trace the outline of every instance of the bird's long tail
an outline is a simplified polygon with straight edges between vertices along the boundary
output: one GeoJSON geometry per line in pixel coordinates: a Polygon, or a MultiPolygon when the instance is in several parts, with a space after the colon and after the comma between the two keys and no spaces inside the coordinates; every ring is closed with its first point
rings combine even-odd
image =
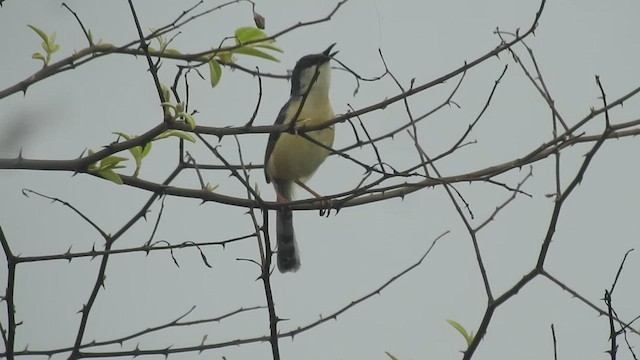
{"type": "Polygon", "coordinates": [[[298,270],[300,266],[300,259],[294,232],[292,217],[293,213],[289,207],[284,207],[278,210],[277,209],[276,220],[277,250],[277,263],[279,271],[283,273],[288,272],[294,272],[298,270]]]}
{"type": "MultiPolygon", "coordinates": [[[[283,273],[288,272],[294,272],[298,270],[300,266],[300,259],[293,226],[293,212],[289,206],[283,206],[277,210],[276,217],[277,260],[278,270],[283,273]]],[[[273,183],[276,191],[279,194],[278,201],[290,201],[293,197],[293,182],[274,179],[273,183]]]]}

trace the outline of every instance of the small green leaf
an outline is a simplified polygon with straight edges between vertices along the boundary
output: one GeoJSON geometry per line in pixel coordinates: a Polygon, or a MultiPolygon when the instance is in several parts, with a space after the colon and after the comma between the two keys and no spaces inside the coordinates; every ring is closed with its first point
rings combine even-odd
{"type": "Polygon", "coordinates": [[[165,53],[172,55],[176,55],[177,56],[182,55],[180,51],[170,48],[172,49],[167,49],[166,48],[165,53]]]}
{"type": "Polygon", "coordinates": [[[220,64],[214,59],[209,60],[210,80],[212,88],[216,86],[219,82],[222,74],[222,70],[220,64]]]}
{"type": "MultiPolygon", "coordinates": [[[[90,171],[95,170],[97,167],[95,162],[90,164],[89,164],[87,168],[90,171]]],[[[92,149],[88,149],[88,155],[90,156],[94,154],[95,153],[92,149]]]]}
{"type": "Polygon", "coordinates": [[[26,25],[30,28],[37,33],[39,37],[43,40],[44,44],[48,42],[48,36],[45,32],[38,28],[32,25],[26,25]]]}
{"type": "MultiPolygon", "coordinates": [[[[191,135],[187,133],[180,131],[179,131],[174,135],[186,141],[188,141],[192,143],[195,143],[195,138],[191,135]]],[[[192,126],[195,127],[195,126],[196,125],[192,126]]]]}
{"type": "Polygon", "coordinates": [[[178,102],[175,107],[176,111],[178,114],[182,114],[184,112],[185,106],[184,102],[178,102]]]}
{"type": "Polygon", "coordinates": [[[139,173],[140,169],[142,165],[142,157],[141,153],[142,151],[140,146],[136,146],[136,147],[129,149],[134,158],[136,168],[135,168],[134,172],[133,177],[137,177],[139,173]]]}
{"type": "Polygon", "coordinates": [[[36,52],[37,53],[33,53],[32,56],[33,59],[36,59],[40,60],[45,61],[45,57],[40,53],[36,52]]]}
{"type": "Polygon", "coordinates": [[[385,354],[392,360],[399,360],[398,358],[388,352],[385,351],[385,354]]]}
{"type": "Polygon", "coordinates": [[[195,138],[191,135],[182,131],[176,130],[168,130],[157,136],[154,140],[159,140],[170,137],[177,137],[190,142],[195,143],[195,138]]]}
{"type": "Polygon", "coordinates": [[[119,185],[120,185],[124,184],[120,176],[112,170],[110,169],[104,169],[98,171],[97,174],[102,177],[119,185]]]}
{"type": "Polygon", "coordinates": [[[463,326],[457,322],[453,320],[448,319],[447,322],[451,325],[464,337],[466,341],[468,346],[473,342],[473,337],[474,339],[473,333],[469,334],[463,326]]]}
{"type": "MultiPolygon", "coordinates": [[[[196,122],[194,117],[189,114],[184,113],[183,116],[185,120],[192,130],[195,129],[196,125],[196,122]]],[[[195,142],[195,139],[194,141],[191,142],[195,142]]]]}
{"type": "Polygon", "coordinates": [[[129,135],[123,132],[113,132],[111,133],[122,137],[126,140],[129,141],[133,139],[135,137],[130,135],[129,135]]]}
{"type": "Polygon", "coordinates": [[[217,55],[218,59],[224,63],[234,63],[235,61],[235,60],[232,53],[227,51],[223,52],[216,53],[218,54],[217,55]]]}
{"type": "Polygon", "coordinates": [[[166,102],[170,102],[171,98],[171,94],[170,90],[166,85],[162,84],[161,83],[161,88],[163,96],[163,100],[166,102]]]}
{"type": "Polygon", "coordinates": [[[204,190],[209,192],[213,192],[220,186],[218,185],[212,185],[209,183],[208,182],[205,186],[204,190]]]}
{"type": "Polygon", "coordinates": [[[142,149],[140,146],[136,146],[134,147],[129,149],[129,151],[132,155],[137,163],[141,160],[142,149]]]}
{"type": "Polygon", "coordinates": [[[161,105],[162,107],[174,109],[175,111],[176,107],[174,104],[173,104],[169,102],[162,102],[161,105]]]}
{"type": "Polygon", "coordinates": [[[55,44],[56,36],[56,32],[54,31],[49,37],[49,38],[47,42],[50,46],[51,45],[55,44]]]}
{"type": "Polygon", "coordinates": [[[142,146],[141,158],[143,158],[147,156],[151,149],[153,143],[149,142],[143,145],[142,146]]]}
{"type": "Polygon", "coordinates": [[[103,159],[100,164],[100,169],[115,168],[120,162],[129,160],[127,158],[115,156],[110,156],[108,157],[103,159]]]}
{"type": "Polygon", "coordinates": [[[253,27],[240,27],[235,32],[235,36],[237,44],[240,45],[252,41],[257,41],[266,38],[267,36],[263,31],[257,28],[253,27]]]}
{"type": "Polygon", "coordinates": [[[275,42],[271,41],[264,41],[266,42],[255,43],[257,44],[252,44],[252,46],[262,48],[268,49],[282,53],[284,53],[284,51],[280,48],[274,45],[275,42]]]}
{"type": "Polygon", "coordinates": [[[271,55],[259,50],[252,47],[245,46],[234,50],[232,51],[237,54],[241,54],[258,57],[276,62],[280,62],[280,60],[271,55]]]}

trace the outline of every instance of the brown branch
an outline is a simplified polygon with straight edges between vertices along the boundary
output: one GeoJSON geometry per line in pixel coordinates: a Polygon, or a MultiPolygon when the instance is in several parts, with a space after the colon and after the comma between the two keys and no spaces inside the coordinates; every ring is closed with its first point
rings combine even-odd
{"type": "MultiPolygon", "coordinates": [[[[563,140],[555,139],[540,146],[523,157],[467,173],[435,179],[427,179],[414,183],[406,183],[400,186],[396,186],[395,190],[377,194],[357,197],[341,203],[342,207],[358,206],[397,197],[402,197],[421,189],[447,183],[451,183],[475,181],[484,181],[488,178],[531,164],[546,158],[556,151],[578,144],[598,141],[603,135],[584,135],[563,140]]],[[[247,208],[261,206],[249,200],[201,190],[176,187],[149,181],[126,175],[120,175],[124,184],[159,194],[198,199],[247,208]]],[[[90,156],[74,160],[39,160],[19,158],[13,159],[0,159],[0,169],[51,170],[77,172],[90,156]]],[[[613,130],[606,135],[606,139],[615,139],[640,135],[640,129],[620,130],[640,125],[640,120],[635,120],[627,123],[612,126],[613,130]]],[[[293,210],[318,210],[319,206],[316,201],[300,200],[291,203],[293,210]]],[[[265,202],[264,206],[269,209],[276,209],[279,205],[274,202],[265,202]]],[[[347,192],[328,196],[324,198],[335,198],[351,194],[347,192]]],[[[131,146],[142,143],[135,138],[131,146]]],[[[242,167],[230,165],[236,170],[242,167]]],[[[88,174],[94,176],[98,175],[88,174]]]]}
{"type": "Polygon", "coordinates": [[[6,339],[3,331],[3,339],[5,343],[5,347],[6,351],[4,356],[6,356],[7,360],[13,360],[14,358],[15,335],[17,326],[15,316],[15,300],[14,295],[15,287],[16,267],[17,263],[16,258],[12,253],[8,242],[1,227],[0,228],[0,243],[2,246],[7,262],[7,284],[6,291],[3,297],[6,307],[8,323],[6,339]]]}
{"type": "MultiPolygon", "coordinates": [[[[598,313],[599,316],[608,316],[607,311],[600,308],[580,294],[549,273],[544,270],[540,272],[540,276],[541,275],[548,279],[556,285],[563,290],[568,292],[572,297],[577,299],[598,313]]],[[[636,334],[640,336],[640,331],[637,330],[630,326],[630,323],[625,322],[617,317],[614,317],[613,320],[622,326],[629,329],[636,334]]]]}
{"type": "MultiPolygon", "coordinates": [[[[139,337],[167,329],[178,327],[185,327],[210,323],[218,323],[223,320],[239,314],[265,308],[262,306],[256,306],[238,309],[217,317],[188,321],[181,321],[195,309],[195,305],[189,310],[177,318],[167,323],[147,328],[125,336],[109,340],[101,341],[92,341],[81,346],[83,350],[111,345],[118,345],[122,346],[124,342],[130,341],[139,337]]],[[[57,354],[70,352],[74,348],[69,347],[49,350],[24,350],[15,352],[15,356],[46,356],[51,357],[57,354]]],[[[0,353],[0,356],[7,356],[4,354],[0,353]]]]}
{"type": "Polygon", "coordinates": [[[587,154],[573,180],[567,187],[560,198],[556,201],[545,238],[544,238],[535,268],[527,274],[521,280],[499,297],[494,300],[489,302],[483,318],[476,333],[477,334],[465,352],[463,359],[467,360],[471,359],[484,335],[485,335],[494,313],[499,306],[514,296],[527,284],[536,277],[544,272],[544,264],[556,227],[562,207],[564,203],[575,189],[582,179],[593,158],[612,130],[608,126],[587,154]]]}

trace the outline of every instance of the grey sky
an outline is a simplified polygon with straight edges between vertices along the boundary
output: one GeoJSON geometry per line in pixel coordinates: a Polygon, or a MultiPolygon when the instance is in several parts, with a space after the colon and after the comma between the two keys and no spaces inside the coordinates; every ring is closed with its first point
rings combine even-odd
{"type": "MultiPolygon", "coordinates": [[[[452,318],[475,332],[487,301],[471,241],[442,186],[419,191],[407,197],[342,210],[337,216],[322,218],[312,211],[294,213],[296,232],[301,248],[302,268],[297,274],[272,275],[275,300],[283,332],[311,323],[364,296],[419,259],[437,236],[449,230],[420,267],[369,300],[339,317],[295,338],[280,341],[284,359],[385,359],[384,350],[402,359],[457,359],[465,346],[463,338],[445,321],[452,318]]],[[[302,55],[321,51],[337,41],[338,59],[364,77],[373,77],[384,72],[377,52],[380,47],[390,69],[407,89],[412,78],[422,85],[484,54],[500,43],[493,30],[525,31],[535,16],[539,1],[398,1],[350,0],[330,22],[297,30],[278,39],[280,64],[238,56],[238,64],[284,75],[302,55]]],[[[139,135],[162,120],[157,96],[144,58],[115,54],[45,80],[0,101],[0,158],[16,157],[20,148],[26,158],[72,159],[88,148],[96,150],[114,140],[113,130],[139,135]]],[[[125,254],[111,258],[106,282],[89,319],[86,340],[107,340],[171,321],[195,306],[188,319],[215,317],[237,309],[266,303],[257,265],[236,258],[259,259],[255,239],[204,250],[213,269],[205,267],[196,249],[176,250],[177,268],[167,252],[125,254]]],[[[593,75],[599,74],[610,101],[639,86],[640,34],[640,3],[631,0],[597,1],[549,1],[535,36],[528,39],[559,110],[571,126],[602,103],[593,75]]],[[[563,210],[546,265],[549,272],[601,308],[604,290],[610,287],[625,251],[638,246],[640,190],[637,157],[640,145],[634,136],[606,142],[563,210]]],[[[419,129],[423,149],[432,156],[449,148],[481,110],[506,63],[509,67],[487,112],[470,137],[478,143],[465,147],[438,165],[445,176],[469,172],[521,157],[552,137],[550,110],[507,52],[471,70],[454,100],[462,108],[448,107],[422,122],[419,129]]],[[[67,208],[34,196],[25,198],[20,191],[27,188],[68,201],[110,233],[118,230],[148,199],[149,193],[82,174],[1,170],[0,222],[15,254],[37,255],[102,248],[101,237],[67,208]]],[[[555,324],[561,359],[602,359],[609,346],[607,320],[547,280],[539,277],[497,311],[475,359],[553,359],[550,324],[555,324]]],[[[99,261],[81,260],[20,264],[16,290],[18,328],[16,349],[49,349],[73,345],[81,309],[94,283],[99,261]]],[[[554,166],[552,157],[535,164],[524,190],[534,197],[518,196],[478,237],[494,292],[499,295],[533,268],[551,216],[554,166]]],[[[54,0],[34,2],[6,0],[0,10],[1,90],[28,77],[42,66],[30,54],[40,50],[40,39],[26,25],[33,24],[49,33],[56,31],[61,48],[53,62],[87,45],[74,17],[54,0]]],[[[245,209],[187,199],[167,198],[162,222],[154,239],[172,243],[214,241],[250,234],[254,230],[245,209]]],[[[239,126],[251,117],[257,98],[257,80],[241,72],[225,69],[219,86],[211,90],[208,80],[190,79],[190,109],[198,109],[197,123],[210,126],[239,126]]],[[[124,344],[123,349],[198,345],[206,333],[210,343],[269,334],[267,310],[257,310],[217,323],[165,331],[124,344]]],[[[186,25],[171,45],[185,53],[209,50],[238,27],[252,25],[249,4],[234,5],[186,25]]],[[[125,1],[66,1],[98,40],[119,45],[138,37],[125,1]]],[[[400,93],[390,78],[374,83],[364,82],[354,98],[355,80],[346,72],[334,70],[331,97],[336,114],[366,106],[400,93]]],[[[257,3],[256,10],[266,17],[268,35],[299,22],[324,17],[337,2],[283,1],[257,3]]],[[[361,180],[363,169],[333,155],[309,183],[318,193],[333,194],[350,190],[361,180]]],[[[629,321],[638,315],[640,259],[635,251],[628,259],[613,301],[620,317],[629,321]]],[[[511,193],[490,184],[458,184],[480,225],[511,193]]],[[[176,166],[177,140],[156,143],[143,166],[140,177],[160,183],[176,166]]],[[[136,1],[143,29],[162,27],[192,2],[136,1]]],[[[270,125],[289,94],[289,82],[265,78],[257,125],[270,125]]],[[[404,133],[379,145],[384,160],[401,169],[418,161],[411,139],[404,133]]],[[[402,103],[363,116],[368,132],[379,135],[407,121],[402,103]]],[[[447,99],[458,78],[408,99],[414,113],[420,116],[447,99]]],[[[268,343],[207,351],[201,357],[238,359],[270,357],[268,343]]],[[[155,203],[146,222],[137,223],[114,247],[136,247],[148,240],[161,204],[155,203]]],[[[563,187],[572,179],[591,144],[566,149],[562,157],[563,187]]],[[[241,136],[244,161],[261,164],[267,135],[241,136]]],[[[222,194],[244,197],[244,190],[225,173],[209,172],[206,178],[222,194]]],[[[611,112],[613,124],[638,119],[640,103],[635,97],[611,112]]],[[[218,163],[200,142],[188,147],[199,163],[218,163]]],[[[337,127],[336,149],[354,142],[349,124],[337,127]]],[[[220,142],[222,154],[237,163],[236,141],[227,136],[220,142]]],[[[266,199],[276,198],[259,170],[250,175],[266,199]]],[[[172,84],[177,63],[164,60],[160,73],[162,83],[172,84]]],[[[515,186],[530,169],[503,174],[496,179],[515,186]]],[[[198,188],[197,176],[186,171],[173,185],[198,188]]],[[[350,153],[365,163],[376,161],[370,147],[350,153]]],[[[602,130],[603,118],[585,128],[595,134],[602,130]]],[[[6,287],[5,259],[0,260],[0,283],[6,287]]],[[[171,357],[192,358],[199,354],[191,353],[171,357]]],[[[518,46],[518,54],[526,59],[526,51],[518,46]]],[[[629,337],[637,347],[638,335],[629,337]]],[[[122,173],[133,173],[131,164],[122,173]]]]}

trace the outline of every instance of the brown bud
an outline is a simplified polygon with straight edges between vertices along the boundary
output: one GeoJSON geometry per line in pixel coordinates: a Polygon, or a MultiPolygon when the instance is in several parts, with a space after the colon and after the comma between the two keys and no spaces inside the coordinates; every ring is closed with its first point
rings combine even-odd
{"type": "Polygon", "coordinates": [[[255,24],[257,28],[264,30],[265,28],[265,18],[261,15],[258,13],[254,11],[253,13],[254,19],[255,24]]]}

